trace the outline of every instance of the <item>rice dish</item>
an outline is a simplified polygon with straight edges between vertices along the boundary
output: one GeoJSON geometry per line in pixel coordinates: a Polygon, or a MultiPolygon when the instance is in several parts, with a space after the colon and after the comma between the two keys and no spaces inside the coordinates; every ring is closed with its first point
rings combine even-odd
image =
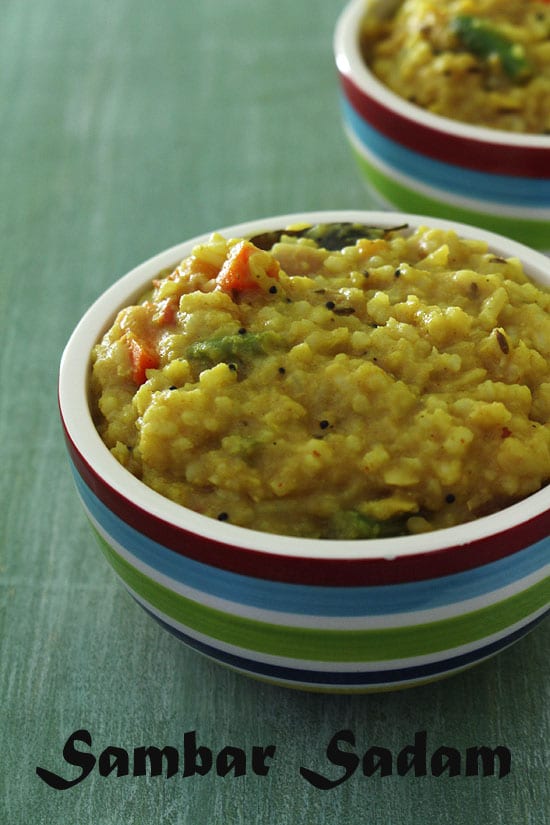
{"type": "Polygon", "coordinates": [[[396,4],[393,14],[383,15],[378,12],[376,3],[369,4],[361,29],[361,47],[366,62],[377,77],[394,92],[411,102],[436,114],[473,124],[520,133],[550,134],[550,3],[539,0],[452,0],[442,3],[435,0],[405,0],[396,4]]]}
{"type": "Polygon", "coordinates": [[[500,509],[540,489],[550,478],[550,290],[530,281],[518,259],[498,257],[481,241],[460,238],[455,232],[432,227],[382,229],[357,225],[298,226],[249,238],[228,239],[216,233],[172,269],[159,274],[143,297],[119,311],[113,324],[93,349],[90,390],[92,412],[101,437],[119,462],[151,488],[178,503],[210,517],[267,532],[310,537],[355,539],[416,533],[459,524],[500,509]]]}

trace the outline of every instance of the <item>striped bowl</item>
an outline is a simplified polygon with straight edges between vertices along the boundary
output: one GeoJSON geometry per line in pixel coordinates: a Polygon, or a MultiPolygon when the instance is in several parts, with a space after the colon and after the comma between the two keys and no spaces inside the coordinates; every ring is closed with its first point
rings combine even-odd
{"type": "MultiPolygon", "coordinates": [[[[462,526],[422,535],[366,541],[328,541],[272,535],[219,522],[183,508],[145,486],[116,461],[100,439],[91,418],[88,399],[90,349],[113,320],[116,310],[132,301],[161,269],[178,263],[202,238],[197,238],[166,251],[137,267],[107,290],[84,315],[67,344],[61,362],[59,380],[60,413],[76,490],[104,555],[131,595],[153,618],[190,647],[244,674],[285,686],[332,692],[368,692],[411,686],[455,673],[504,649],[539,623],[549,611],[550,581],[550,486],[499,513],[462,526]]],[[[221,230],[226,237],[245,236],[299,222],[355,221],[382,226],[429,224],[448,228],[446,221],[385,212],[312,213],[271,218],[221,230]]],[[[487,238],[496,255],[518,255],[533,278],[550,286],[550,262],[543,256],[516,243],[465,225],[456,228],[465,237],[487,238]]]]}
{"type": "Polygon", "coordinates": [[[360,171],[376,201],[382,206],[437,216],[486,228],[550,254],[550,135],[525,135],[473,126],[428,112],[393,93],[370,72],[361,55],[359,44],[360,23],[369,2],[380,6],[382,12],[398,5],[390,0],[351,0],[338,19],[334,37],[334,52],[339,79],[341,108],[345,131],[360,171]]]}

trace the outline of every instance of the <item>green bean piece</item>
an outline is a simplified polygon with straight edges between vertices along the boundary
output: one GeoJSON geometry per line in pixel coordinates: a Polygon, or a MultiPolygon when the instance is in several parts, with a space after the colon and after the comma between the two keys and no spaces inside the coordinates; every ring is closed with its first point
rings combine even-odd
{"type": "Polygon", "coordinates": [[[254,333],[245,332],[196,342],[190,345],[186,351],[186,357],[191,360],[204,362],[211,365],[223,362],[243,361],[268,352],[277,347],[279,340],[279,336],[272,332],[254,333]]]}
{"type": "Polygon", "coordinates": [[[513,42],[496,28],[482,19],[474,16],[461,15],[454,18],[451,22],[451,28],[466,49],[479,57],[487,58],[493,55],[498,56],[504,71],[513,80],[520,81],[526,79],[532,72],[532,67],[526,56],[524,48],[521,44],[513,42]]]}
{"type": "Polygon", "coordinates": [[[406,524],[408,517],[400,517],[384,520],[379,520],[368,517],[355,510],[338,512],[331,520],[329,538],[349,540],[394,537],[408,534],[406,524]]]}

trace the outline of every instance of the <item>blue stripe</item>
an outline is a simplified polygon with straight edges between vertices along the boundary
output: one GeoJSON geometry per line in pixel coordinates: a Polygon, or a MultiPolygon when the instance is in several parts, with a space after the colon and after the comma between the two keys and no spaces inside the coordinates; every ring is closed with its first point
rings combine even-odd
{"type": "Polygon", "coordinates": [[[335,687],[354,687],[374,685],[389,686],[410,681],[441,677],[453,670],[470,666],[482,659],[492,656],[526,635],[546,618],[550,613],[550,609],[526,625],[502,638],[468,653],[426,664],[400,668],[375,671],[329,672],[283,667],[255,661],[223,651],[199,641],[168,624],[145,607],[136,599],[139,606],[166,630],[193,649],[224,664],[244,671],[249,675],[310,685],[323,685],[335,687]]]}
{"type": "Polygon", "coordinates": [[[439,161],[411,150],[393,141],[366,123],[358,114],[345,97],[341,95],[341,104],[345,121],[360,142],[373,153],[395,169],[423,183],[467,197],[481,199],[516,206],[546,208],[550,207],[550,179],[541,179],[510,176],[479,172],[439,161]]]}
{"type": "Polygon", "coordinates": [[[441,607],[446,604],[483,595],[543,569],[550,561],[550,537],[510,556],[472,570],[432,580],[400,584],[356,587],[325,587],[283,583],[245,576],[198,562],[169,549],[148,538],[120,519],[101,502],[74,470],[75,483],[84,503],[92,516],[113,539],[142,562],[178,582],[213,596],[257,608],[308,615],[343,616],[382,615],[441,607]]]}

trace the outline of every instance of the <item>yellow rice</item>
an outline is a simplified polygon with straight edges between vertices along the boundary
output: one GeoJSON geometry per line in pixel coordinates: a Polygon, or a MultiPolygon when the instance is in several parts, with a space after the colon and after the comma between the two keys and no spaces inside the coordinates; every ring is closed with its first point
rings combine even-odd
{"type": "Polygon", "coordinates": [[[380,79],[397,94],[434,113],[469,123],[516,132],[529,133],[550,133],[550,4],[536,0],[470,0],[403,0],[392,16],[381,19],[376,10],[377,3],[370,3],[362,25],[361,42],[366,62],[380,79]],[[484,56],[473,53],[462,43],[453,30],[453,22],[460,16],[476,17],[491,27],[521,51],[530,67],[528,75],[515,78],[508,76],[496,51],[484,56]]]}
{"type": "Polygon", "coordinates": [[[527,279],[519,260],[496,257],[482,241],[463,240],[451,231],[422,227],[413,232],[396,231],[334,251],[319,248],[312,240],[285,236],[269,251],[256,251],[249,260],[259,288],[235,293],[220,288],[220,271],[239,242],[215,234],[169,274],[163,272],[141,302],[122,310],[92,354],[91,394],[99,433],[118,460],[152,489],[202,514],[264,531],[304,536],[356,538],[364,534],[345,518],[349,513],[374,524],[399,522],[408,533],[455,525],[501,508],[537,490],[550,479],[550,292],[527,279]],[[146,340],[159,358],[137,387],[128,344],[133,340],[146,340]],[[261,351],[210,352],[212,341],[253,341],[263,335],[261,351]],[[176,311],[166,319],[168,301],[176,311]]]}

